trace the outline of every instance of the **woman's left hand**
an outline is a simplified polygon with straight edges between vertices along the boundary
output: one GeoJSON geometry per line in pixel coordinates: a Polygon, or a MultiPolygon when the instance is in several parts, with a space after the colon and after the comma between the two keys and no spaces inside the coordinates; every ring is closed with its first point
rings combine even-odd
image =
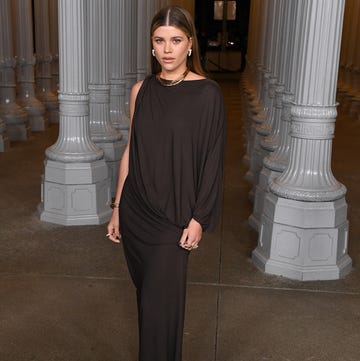
{"type": "Polygon", "coordinates": [[[201,224],[194,219],[192,218],[189,223],[187,228],[184,229],[179,244],[181,247],[187,250],[192,250],[198,248],[198,244],[200,241],[202,237],[202,228],[201,224]]]}

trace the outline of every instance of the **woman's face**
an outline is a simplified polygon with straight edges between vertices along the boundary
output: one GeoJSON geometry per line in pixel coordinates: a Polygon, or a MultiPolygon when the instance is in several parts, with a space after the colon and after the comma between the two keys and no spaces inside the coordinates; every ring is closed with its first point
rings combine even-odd
{"type": "Polygon", "coordinates": [[[159,26],[154,32],[152,38],[152,43],[156,58],[162,67],[162,72],[168,73],[172,73],[177,75],[184,72],[186,68],[186,62],[189,50],[192,46],[192,40],[181,30],[172,26],[159,26]]]}

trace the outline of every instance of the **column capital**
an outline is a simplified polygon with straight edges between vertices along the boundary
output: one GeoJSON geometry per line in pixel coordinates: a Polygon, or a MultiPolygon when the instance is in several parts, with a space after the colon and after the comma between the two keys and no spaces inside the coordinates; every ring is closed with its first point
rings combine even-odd
{"type": "Polygon", "coordinates": [[[35,55],[33,55],[28,57],[24,57],[22,56],[17,58],[17,65],[21,67],[26,66],[34,66],[36,63],[36,59],[35,55]]]}
{"type": "Polygon", "coordinates": [[[0,67],[3,68],[15,68],[15,67],[17,63],[17,59],[14,55],[13,57],[5,56],[5,57],[0,55],[0,67]]]}
{"type": "Polygon", "coordinates": [[[36,54],[35,57],[37,63],[39,64],[43,64],[47,63],[50,64],[53,60],[53,56],[50,54],[36,54]]]}

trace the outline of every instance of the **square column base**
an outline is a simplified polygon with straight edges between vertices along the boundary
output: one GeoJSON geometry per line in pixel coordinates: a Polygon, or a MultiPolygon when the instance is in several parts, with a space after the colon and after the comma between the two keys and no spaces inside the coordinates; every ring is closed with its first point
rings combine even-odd
{"type": "Polygon", "coordinates": [[[6,136],[3,135],[5,134],[0,134],[0,152],[4,152],[8,151],[10,147],[10,143],[8,137],[6,136]]]}
{"type": "Polygon", "coordinates": [[[120,160],[124,151],[127,143],[121,140],[121,141],[105,143],[99,142],[96,143],[99,147],[103,149],[104,153],[104,157],[107,165],[108,166],[109,176],[111,184],[111,193],[112,197],[115,197],[117,188],[120,160]]]}
{"type": "Polygon", "coordinates": [[[30,135],[30,128],[28,123],[22,124],[21,124],[15,125],[9,124],[7,125],[7,129],[8,137],[10,141],[27,141],[30,135]]]}
{"type": "Polygon", "coordinates": [[[47,160],[45,164],[45,173],[42,184],[42,201],[40,207],[40,217],[41,221],[64,225],[84,225],[101,224],[106,222],[110,219],[112,212],[111,208],[110,179],[108,176],[108,168],[104,160],[100,160],[89,163],[64,163],[47,160]]]}
{"type": "Polygon", "coordinates": [[[257,268],[269,274],[277,275],[292,279],[305,281],[316,280],[336,280],[346,275],[352,270],[352,261],[348,254],[348,234],[347,205],[344,198],[329,202],[304,202],[281,198],[269,192],[264,200],[264,211],[262,215],[257,248],[253,251],[252,259],[257,268]]]}
{"type": "Polygon", "coordinates": [[[53,110],[52,110],[48,112],[49,123],[50,122],[52,124],[57,124],[59,123],[60,113],[59,115],[59,110],[57,109],[53,110]]]}
{"type": "Polygon", "coordinates": [[[33,116],[29,116],[29,122],[31,131],[37,132],[40,131],[46,131],[44,130],[48,129],[49,125],[48,117],[45,115],[31,115],[33,116]]]}

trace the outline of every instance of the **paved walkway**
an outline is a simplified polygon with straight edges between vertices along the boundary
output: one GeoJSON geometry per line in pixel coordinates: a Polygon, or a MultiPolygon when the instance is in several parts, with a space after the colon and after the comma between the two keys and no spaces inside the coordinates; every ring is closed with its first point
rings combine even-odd
{"type": "MultiPolygon", "coordinates": [[[[228,136],[223,210],[221,222],[216,232],[205,236],[198,250],[192,254],[190,262],[183,361],[360,361],[360,273],[358,265],[360,256],[359,191],[360,170],[358,164],[360,149],[360,123],[345,114],[339,117],[334,145],[333,168],[335,176],[348,187],[347,199],[349,206],[350,236],[350,254],[355,266],[353,272],[343,280],[327,282],[297,282],[263,274],[254,267],[250,259],[251,251],[256,247],[257,235],[248,225],[247,219],[251,212],[251,205],[247,198],[251,186],[243,180],[247,169],[242,160],[244,153],[244,134],[240,118],[239,88],[237,79],[228,79],[221,82],[226,100],[228,112],[228,136]]],[[[0,154],[0,361],[136,361],[137,343],[135,294],[127,272],[121,247],[110,242],[105,237],[106,225],[65,227],[40,222],[37,211],[40,195],[40,178],[43,171],[44,150],[57,139],[58,127],[54,125],[46,132],[34,133],[29,141],[13,143],[10,152],[0,154]]]]}

